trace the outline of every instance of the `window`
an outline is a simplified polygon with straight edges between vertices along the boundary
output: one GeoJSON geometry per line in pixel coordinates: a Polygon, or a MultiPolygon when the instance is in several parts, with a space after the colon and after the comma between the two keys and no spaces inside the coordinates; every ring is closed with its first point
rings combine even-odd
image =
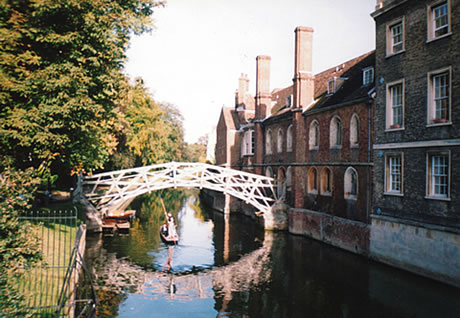
{"type": "Polygon", "coordinates": [[[363,84],[364,86],[372,84],[374,81],[374,69],[373,67],[370,67],[363,69],[363,84]]]}
{"type": "Polygon", "coordinates": [[[293,147],[293,134],[292,129],[293,131],[293,127],[294,126],[290,125],[287,130],[287,152],[291,152],[293,147]]]}
{"type": "Polygon", "coordinates": [[[450,67],[436,72],[430,72],[428,75],[428,112],[428,124],[438,124],[449,123],[450,121],[451,104],[450,100],[451,90],[451,84],[450,67]]]}
{"type": "Polygon", "coordinates": [[[272,154],[272,131],[269,129],[266,134],[266,154],[272,154]]]}
{"type": "Polygon", "coordinates": [[[267,167],[265,173],[266,176],[272,178],[273,178],[273,171],[271,167],[267,167]]]}
{"type": "Polygon", "coordinates": [[[283,138],[283,132],[281,128],[278,129],[277,144],[277,152],[280,153],[282,152],[283,138]]]}
{"type": "Polygon", "coordinates": [[[292,95],[288,95],[286,99],[286,107],[291,107],[292,105],[292,95]]]}
{"type": "Polygon", "coordinates": [[[309,132],[309,149],[318,149],[319,145],[319,125],[317,121],[315,120],[311,122],[309,132]]]}
{"type": "Polygon", "coordinates": [[[320,185],[321,195],[331,195],[332,191],[332,175],[331,171],[328,167],[324,167],[321,172],[321,180],[320,185]]]}
{"type": "Polygon", "coordinates": [[[357,115],[355,114],[353,114],[351,118],[350,125],[350,145],[353,149],[353,147],[358,147],[359,145],[359,119],[357,115]]]}
{"type": "Polygon", "coordinates": [[[254,153],[254,130],[249,130],[244,133],[242,142],[241,143],[241,154],[242,156],[249,155],[253,155],[254,153]]]}
{"type": "Polygon", "coordinates": [[[442,152],[438,153],[428,153],[427,158],[427,194],[428,198],[443,199],[448,199],[450,196],[450,154],[447,152],[442,152]]]}
{"type": "Polygon", "coordinates": [[[342,126],[340,118],[338,116],[334,116],[336,117],[333,117],[330,123],[330,147],[333,148],[340,148],[342,143],[342,126]]]}
{"type": "Polygon", "coordinates": [[[393,55],[398,53],[404,51],[404,20],[405,19],[401,18],[388,24],[386,34],[386,52],[387,56],[393,55]]]}
{"type": "Polygon", "coordinates": [[[399,153],[395,154],[389,154],[386,156],[385,173],[385,194],[402,194],[402,181],[403,165],[402,154],[399,153]]]}
{"type": "Polygon", "coordinates": [[[393,83],[387,84],[387,100],[386,129],[396,129],[403,128],[404,116],[404,83],[401,81],[393,83]]]}
{"type": "Polygon", "coordinates": [[[333,78],[328,80],[328,89],[327,94],[330,95],[334,93],[335,93],[335,78],[333,78]]]}
{"type": "Polygon", "coordinates": [[[347,168],[347,169],[345,173],[344,182],[344,194],[345,198],[350,199],[356,199],[358,194],[358,176],[357,171],[353,168],[351,167],[347,168]]]}
{"type": "Polygon", "coordinates": [[[317,186],[318,181],[317,178],[317,172],[316,168],[312,167],[308,170],[307,183],[307,189],[308,193],[316,194],[318,193],[317,186]]]}
{"type": "Polygon", "coordinates": [[[451,30],[450,15],[450,1],[440,1],[442,2],[437,2],[432,6],[428,7],[428,41],[433,40],[450,34],[451,30]]]}

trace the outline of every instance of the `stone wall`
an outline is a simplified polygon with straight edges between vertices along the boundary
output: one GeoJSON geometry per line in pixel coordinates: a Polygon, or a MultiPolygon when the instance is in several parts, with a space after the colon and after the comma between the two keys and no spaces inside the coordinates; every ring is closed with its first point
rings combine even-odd
{"type": "Polygon", "coordinates": [[[395,218],[373,215],[370,233],[370,256],[375,260],[395,266],[434,279],[459,287],[460,287],[460,230],[451,229],[414,222],[404,221],[395,218]]]}
{"type": "Polygon", "coordinates": [[[359,254],[367,256],[369,251],[369,225],[363,223],[332,216],[319,212],[303,209],[290,209],[288,213],[289,219],[289,232],[293,234],[302,235],[316,239],[337,247],[359,254]]]}

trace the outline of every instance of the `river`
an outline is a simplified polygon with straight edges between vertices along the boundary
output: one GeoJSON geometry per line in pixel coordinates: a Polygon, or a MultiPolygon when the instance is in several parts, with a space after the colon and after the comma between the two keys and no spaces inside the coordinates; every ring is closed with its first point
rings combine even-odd
{"type": "Polygon", "coordinates": [[[158,194],[151,194],[138,199],[131,205],[138,212],[129,235],[98,236],[88,235],[85,260],[93,278],[99,301],[97,317],[323,317],[460,317],[460,290],[384,265],[307,238],[283,233],[264,232],[247,217],[236,215],[225,217],[220,213],[213,213],[202,206],[196,192],[169,191],[164,193],[166,207],[176,218],[180,239],[177,246],[167,247],[159,239],[159,228],[163,219],[163,213],[158,194]]]}

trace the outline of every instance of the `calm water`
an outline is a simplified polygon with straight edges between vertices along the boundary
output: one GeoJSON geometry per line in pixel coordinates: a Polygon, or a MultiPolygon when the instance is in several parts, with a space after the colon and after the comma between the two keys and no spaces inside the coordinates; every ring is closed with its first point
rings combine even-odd
{"type": "Polygon", "coordinates": [[[247,218],[232,215],[228,220],[221,214],[213,214],[202,208],[195,194],[176,194],[166,195],[166,207],[175,214],[180,238],[179,245],[169,248],[160,242],[158,231],[162,221],[162,212],[158,197],[143,198],[133,204],[139,213],[129,236],[88,236],[86,256],[87,263],[95,278],[96,289],[99,298],[98,317],[460,317],[460,290],[369,261],[364,258],[306,238],[280,233],[263,232],[247,218]],[[173,260],[168,271],[168,259],[173,260]]]}

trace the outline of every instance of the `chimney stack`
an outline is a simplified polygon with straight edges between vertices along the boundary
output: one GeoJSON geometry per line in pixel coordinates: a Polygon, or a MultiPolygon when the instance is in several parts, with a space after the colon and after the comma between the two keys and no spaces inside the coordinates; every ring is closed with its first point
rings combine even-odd
{"type": "Polygon", "coordinates": [[[294,108],[305,108],[313,102],[314,98],[314,77],[312,71],[312,43],[313,29],[309,27],[297,27],[295,30],[295,54],[294,85],[294,108]]]}
{"type": "Polygon", "coordinates": [[[249,80],[247,74],[244,74],[242,73],[239,79],[239,86],[237,96],[237,106],[239,106],[245,103],[245,98],[247,94],[248,90],[248,86],[249,80]]]}
{"type": "Polygon", "coordinates": [[[271,114],[271,105],[270,82],[270,66],[271,58],[268,56],[257,56],[256,61],[257,61],[256,78],[256,119],[263,119],[267,117],[271,114]]]}

